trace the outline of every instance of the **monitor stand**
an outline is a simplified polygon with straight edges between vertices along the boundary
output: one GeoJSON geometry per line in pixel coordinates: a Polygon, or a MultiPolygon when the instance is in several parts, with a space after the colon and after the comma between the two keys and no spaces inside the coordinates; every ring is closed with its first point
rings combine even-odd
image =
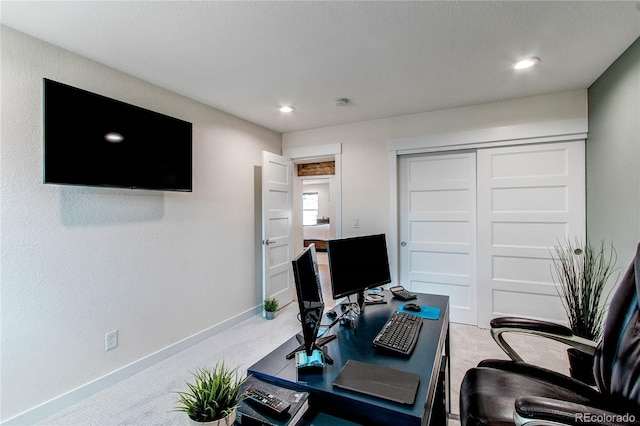
{"type": "MultiPolygon", "coordinates": [[[[330,335],[328,336],[324,336],[316,340],[311,350],[319,350],[323,352],[325,360],[328,364],[333,364],[333,360],[327,353],[324,349],[323,346],[338,337],[335,335],[330,335]]],[[[305,349],[304,338],[302,334],[297,334],[296,338],[301,345],[293,351],[286,355],[286,359],[292,359],[295,355],[296,352],[300,351],[305,349]]]]}
{"type": "Polygon", "coordinates": [[[350,301],[341,304],[343,313],[346,313],[352,317],[354,317],[360,314],[364,313],[367,302],[364,290],[363,290],[356,293],[356,302],[354,303],[350,301]],[[354,311],[352,306],[357,304],[358,310],[354,311]]]}
{"type": "Polygon", "coordinates": [[[366,303],[365,304],[366,301],[364,291],[365,290],[362,290],[357,293],[357,303],[359,307],[361,315],[363,312],[364,314],[366,303]]]}
{"type": "Polygon", "coordinates": [[[343,312],[339,319],[342,325],[347,325],[357,332],[356,325],[356,320],[357,316],[363,314],[365,309],[366,303],[366,298],[363,290],[356,294],[357,299],[356,303],[349,302],[341,304],[343,312]],[[357,309],[353,307],[356,305],[357,309]]]}

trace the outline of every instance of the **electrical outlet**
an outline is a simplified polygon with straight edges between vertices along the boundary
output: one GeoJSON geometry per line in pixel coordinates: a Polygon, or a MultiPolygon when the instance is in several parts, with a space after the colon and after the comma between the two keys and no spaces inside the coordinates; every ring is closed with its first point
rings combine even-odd
{"type": "Polygon", "coordinates": [[[358,228],[359,226],[359,217],[358,219],[357,217],[352,219],[352,228],[358,228]]]}
{"type": "Polygon", "coordinates": [[[118,334],[117,330],[113,331],[105,334],[105,350],[107,351],[116,348],[118,345],[118,334]]]}

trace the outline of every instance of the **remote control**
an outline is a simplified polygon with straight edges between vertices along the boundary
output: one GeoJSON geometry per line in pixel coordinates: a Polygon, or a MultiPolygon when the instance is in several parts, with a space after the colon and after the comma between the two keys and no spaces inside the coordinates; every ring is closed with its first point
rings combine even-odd
{"type": "Polygon", "coordinates": [[[269,413],[277,416],[285,414],[290,409],[290,403],[280,399],[273,395],[261,389],[251,386],[245,392],[245,396],[247,400],[254,403],[258,406],[266,409],[269,413]]]}

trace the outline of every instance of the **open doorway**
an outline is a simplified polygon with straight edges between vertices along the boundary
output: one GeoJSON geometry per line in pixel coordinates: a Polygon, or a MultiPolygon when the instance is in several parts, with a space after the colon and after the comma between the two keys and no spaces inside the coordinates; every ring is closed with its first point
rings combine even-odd
{"type": "Polygon", "coordinates": [[[302,243],[304,247],[314,244],[317,252],[318,266],[324,302],[326,306],[334,306],[336,302],[332,299],[327,250],[327,241],[335,238],[335,226],[332,222],[332,218],[335,218],[335,208],[332,196],[332,190],[333,176],[300,176],[302,193],[296,193],[297,196],[302,198],[301,210],[302,218],[302,243]]]}
{"type": "Polygon", "coordinates": [[[319,177],[307,178],[301,177],[302,181],[302,219],[303,230],[302,235],[304,248],[314,242],[317,251],[322,252],[326,252],[326,242],[331,239],[335,239],[335,226],[330,218],[335,217],[335,209],[332,203],[331,189],[332,177],[319,177]]]}
{"type": "MultiPolygon", "coordinates": [[[[293,190],[294,229],[295,246],[304,247],[314,244],[316,249],[323,297],[326,306],[331,307],[335,306],[335,302],[332,297],[329,267],[327,253],[327,241],[336,238],[337,233],[336,220],[340,213],[338,208],[337,197],[335,174],[319,175],[305,175],[301,172],[296,172],[302,174],[296,177],[293,190]]],[[[312,164],[308,158],[304,164],[312,164]]]]}
{"type": "MultiPolygon", "coordinates": [[[[341,143],[284,149],[282,154],[292,159],[294,164],[293,195],[293,221],[294,253],[300,253],[305,245],[303,192],[318,192],[318,212],[309,212],[306,216],[317,217],[316,225],[329,225],[316,228],[319,229],[324,228],[324,235],[317,239],[317,246],[324,247],[318,252],[318,262],[324,302],[327,307],[336,306],[331,294],[330,276],[327,256],[324,248],[328,239],[340,238],[342,234],[341,201],[342,197],[341,164],[341,143]],[[304,164],[322,163],[325,162],[334,162],[333,172],[319,172],[313,175],[300,176],[298,172],[299,165],[304,164]],[[328,183],[328,194],[323,195],[323,190],[314,186],[328,183]]],[[[313,219],[307,219],[307,223],[311,223],[313,219]]],[[[315,210],[312,205],[308,210],[315,210]]]]}

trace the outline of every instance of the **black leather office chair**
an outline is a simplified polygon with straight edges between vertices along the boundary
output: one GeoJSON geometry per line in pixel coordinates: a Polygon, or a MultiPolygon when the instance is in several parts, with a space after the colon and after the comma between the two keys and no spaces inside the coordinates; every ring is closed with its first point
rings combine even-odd
{"type": "Polygon", "coordinates": [[[496,318],[491,325],[493,338],[513,360],[486,360],[467,372],[462,382],[460,394],[460,413],[462,426],[478,425],[565,424],[579,425],[592,424],[640,424],[640,324],[638,300],[640,293],[640,243],[635,258],[618,287],[610,303],[602,338],[599,344],[573,336],[571,330],[558,324],[515,318],[496,318]],[[530,333],[555,339],[595,355],[594,370],[597,389],[564,375],[523,362],[515,352],[502,338],[502,334],[510,331],[530,333]]]}

